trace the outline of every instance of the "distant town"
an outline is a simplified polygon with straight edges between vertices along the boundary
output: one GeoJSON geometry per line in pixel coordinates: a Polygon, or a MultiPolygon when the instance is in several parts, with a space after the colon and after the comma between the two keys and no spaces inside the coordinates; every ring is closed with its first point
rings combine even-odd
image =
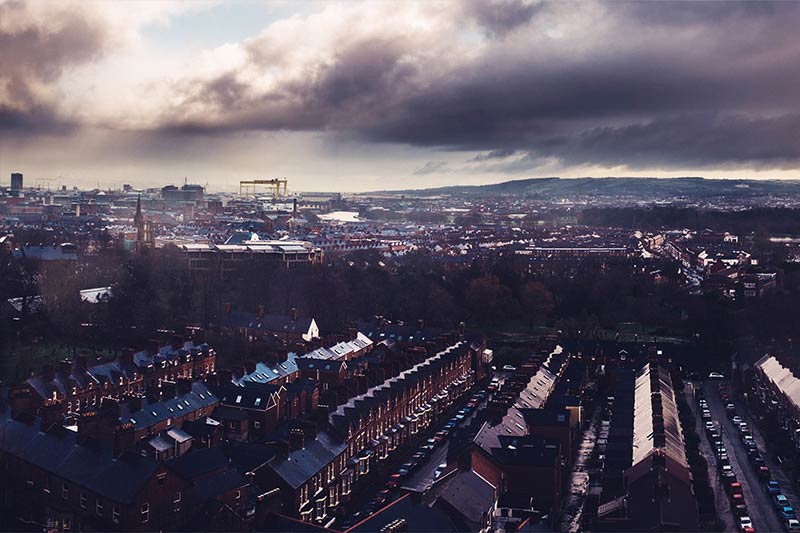
{"type": "Polygon", "coordinates": [[[799,316],[789,310],[800,294],[800,218],[792,184],[720,187],[699,195],[704,180],[608,181],[530,180],[483,187],[355,194],[292,191],[290,178],[243,181],[238,194],[215,194],[187,180],[155,189],[85,190],[31,186],[16,172],[0,191],[0,448],[3,530],[16,531],[494,531],[797,530],[800,433],[800,366],[793,340],[799,316]]]}

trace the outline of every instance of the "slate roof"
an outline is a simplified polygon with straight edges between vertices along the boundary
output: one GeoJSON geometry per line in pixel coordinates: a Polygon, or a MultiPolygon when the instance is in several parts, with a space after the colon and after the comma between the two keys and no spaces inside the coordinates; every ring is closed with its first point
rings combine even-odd
{"type": "Polygon", "coordinates": [[[344,360],[332,360],[328,358],[319,358],[307,355],[302,357],[297,358],[296,362],[299,370],[304,371],[314,371],[338,373],[346,365],[344,360]]]}
{"type": "Polygon", "coordinates": [[[768,354],[757,361],[755,365],[763,374],[786,398],[796,409],[800,409],[800,380],[794,374],[791,369],[781,363],[781,362],[776,356],[768,354]]]}
{"type": "Polygon", "coordinates": [[[192,479],[203,476],[229,465],[229,460],[220,448],[198,448],[192,450],[185,454],[166,463],[168,468],[178,473],[187,479],[192,479]]]}
{"type": "Polygon", "coordinates": [[[131,405],[127,402],[121,403],[119,420],[123,423],[131,423],[136,430],[147,428],[173,417],[180,417],[197,410],[218,405],[219,401],[217,397],[212,394],[203,383],[193,381],[190,392],[184,394],[176,395],[176,397],[152,403],[143,402],[141,409],[132,412],[131,405]]]}
{"type": "Polygon", "coordinates": [[[319,432],[314,440],[306,439],[305,448],[296,450],[289,453],[288,457],[281,455],[277,455],[268,461],[270,468],[293,489],[297,489],[328,465],[339,455],[346,450],[347,446],[344,442],[336,440],[326,432],[319,432]]]}
{"type": "Polygon", "coordinates": [[[75,244],[65,243],[60,245],[27,245],[14,249],[12,253],[15,258],[27,258],[46,261],[49,260],[78,260],[75,244]]]}
{"type": "Polygon", "coordinates": [[[299,317],[294,321],[290,315],[266,314],[260,317],[255,313],[234,310],[225,315],[222,321],[222,326],[237,328],[244,328],[260,330],[266,333],[270,332],[279,333],[307,334],[313,323],[313,318],[303,317],[299,317]]]}
{"type": "Polygon", "coordinates": [[[462,342],[457,343],[402,372],[397,376],[388,379],[381,384],[371,388],[363,394],[352,398],[344,404],[340,405],[329,416],[329,423],[342,435],[346,435],[350,425],[355,423],[373,406],[377,403],[377,399],[387,395],[394,396],[399,396],[407,385],[415,382],[423,376],[438,372],[445,360],[455,356],[460,352],[469,348],[462,342]]]}
{"type": "Polygon", "coordinates": [[[206,344],[196,345],[189,340],[180,348],[176,350],[169,346],[162,347],[157,354],[152,354],[146,351],[139,352],[134,355],[132,364],[116,360],[93,365],[82,371],[74,362],[67,376],[57,371],[52,380],[48,380],[41,376],[34,376],[26,381],[42,398],[51,398],[54,392],[60,395],[65,395],[75,387],[79,389],[85,389],[90,383],[96,386],[102,386],[105,382],[119,384],[120,380],[133,380],[136,374],[144,373],[148,367],[160,366],[166,363],[181,358],[187,358],[209,353],[210,347],[206,344]]]}
{"type": "Polygon", "coordinates": [[[482,523],[482,514],[493,507],[495,503],[496,489],[493,485],[473,470],[460,471],[460,472],[449,481],[445,489],[440,493],[439,498],[445,502],[472,523],[482,523]]]}
{"type": "Polygon", "coordinates": [[[188,420],[183,422],[181,429],[193,437],[211,437],[216,431],[219,426],[219,422],[210,417],[205,417],[192,421],[188,420]]]}
{"type": "Polygon", "coordinates": [[[331,360],[344,359],[351,354],[365,349],[372,345],[373,341],[362,333],[358,332],[355,338],[348,341],[340,342],[330,347],[321,347],[306,354],[304,357],[316,359],[329,359],[331,360]]]}
{"type": "Polygon", "coordinates": [[[632,462],[634,465],[653,453],[654,449],[658,448],[669,457],[688,470],[688,466],[675,397],[669,372],[659,364],[649,363],[637,374],[634,391],[633,448],[632,462]],[[656,418],[663,422],[663,431],[654,430],[656,418]],[[660,398],[660,405],[654,402],[655,397],[660,398]]]}
{"type": "Polygon", "coordinates": [[[155,474],[160,467],[155,460],[135,454],[125,454],[118,459],[114,458],[110,449],[97,448],[77,445],[77,433],[59,427],[46,433],[40,431],[38,419],[29,424],[15,420],[8,420],[0,426],[0,450],[25,461],[43,470],[117,502],[126,503],[133,501],[136,495],[155,474]]]}
{"type": "Polygon", "coordinates": [[[280,378],[288,378],[297,373],[298,370],[297,357],[295,353],[291,352],[287,356],[287,360],[282,362],[269,365],[263,362],[257,363],[254,371],[243,375],[242,377],[233,380],[234,384],[241,385],[247,382],[264,383],[269,383],[280,378]]]}
{"type": "Polygon", "coordinates": [[[486,421],[476,435],[474,442],[488,453],[500,446],[500,438],[504,436],[512,436],[521,437],[529,434],[529,420],[545,415],[528,414],[526,420],[526,413],[544,408],[559,379],[559,373],[563,369],[566,359],[559,346],[551,354],[545,364],[541,366],[528,382],[526,388],[521,391],[519,396],[513,406],[509,408],[499,423],[495,424],[486,421]]]}
{"type": "Polygon", "coordinates": [[[400,341],[406,341],[414,343],[420,343],[434,339],[447,333],[445,329],[424,326],[420,329],[417,324],[401,324],[390,323],[381,325],[378,321],[370,321],[368,322],[358,322],[356,326],[359,331],[363,331],[365,336],[374,342],[378,342],[386,339],[400,341]]]}
{"type": "Polygon", "coordinates": [[[275,407],[277,400],[274,395],[279,393],[282,387],[281,385],[266,383],[245,382],[243,386],[229,385],[218,388],[218,393],[222,404],[228,406],[265,411],[270,408],[275,407]]]}

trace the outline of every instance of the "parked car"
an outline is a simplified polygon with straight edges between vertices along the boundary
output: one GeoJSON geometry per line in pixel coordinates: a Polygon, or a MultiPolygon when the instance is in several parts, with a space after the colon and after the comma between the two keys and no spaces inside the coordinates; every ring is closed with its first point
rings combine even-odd
{"type": "Polygon", "coordinates": [[[516,371],[516,367],[515,367],[511,365],[504,365],[502,368],[503,371],[512,372],[516,371]]]}
{"type": "Polygon", "coordinates": [[[737,425],[743,422],[743,420],[741,416],[736,415],[736,416],[733,417],[732,422],[736,425],[737,425]]]}
{"type": "Polygon", "coordinates": [[[779,509],[783,507],[788,505],[789,503],[788,499],[782,494],[778,494],[773,497],[773,502],[775,506],[779,509]]]}
{"type": "Polygon", "coordinates": [[[736,479],[735,473],[733,471],[732,467],[729,465],[723,465],[720,470],[721,470],[721,477],[725,478],[729,481],[732,481],[736,479]]]}
{"type": "Polygon", "coordinates": [[[770,479],[771,475],[769,468],[766,466],[760,466],[757,470],[758,475],[762,480],[766,480],[770,479]]]}
{"type": "Polygon", "coordinates": [[[726,377],[722,374],[717,372],[711,372],[708,377],[708,379],[717,380],[723,379],[726,377]]]}
{"type": "Polygon", "coordinates": [[[737,482],[733,482],[733,483],[726,484],[725,487],[726,491],[730,494],[742,494],[743,492],[742,486],[741,483],[737,482]]]}
{"type": "Polygon", "coordinates": [[[766,483],[766,491],[768,495],[776,495],[780,494],[781,489],[779,483],[773,480],[771,480],[766,483]]]}
{"type": "Polygon", "coordinates": [[[744,528],[748,527],[752,527],[752,522],[750,518],[751,517],[744,515],[746,516],[741,516],[739,517],[739,521],[740,529],[744,530],[744,528]]]}
{"type": "Polygon", "coordinates": [[[795,513],[793,507],[787,505],[780,508],[779,513],[780,517],[785,520],[792,519],[796,518],[795,513]]]}
{"type": "Polygon", "coordinates": [[[788,532],[789,531],[800,531],[800,522],[796,519],[787,519],[784,524],[788,532]]]}
{"type": "Polygon", "coordinates": [[[435,479],[441,476],[444,471],[447,467],[447,463],[443,463],[438,465],[434,473],[434,477],[435,479]]]}

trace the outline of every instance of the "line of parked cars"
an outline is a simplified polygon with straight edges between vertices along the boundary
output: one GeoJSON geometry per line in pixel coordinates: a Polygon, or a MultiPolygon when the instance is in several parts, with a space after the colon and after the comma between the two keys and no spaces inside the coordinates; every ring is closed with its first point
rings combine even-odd
{"type": "MultiPolygon", "coordinates": [[[[771,497],[778,515],[787,531],[800,531],[800,523],[793,508],[786,497],[782,494],[780,484],[771,478],[771,473],[748,425],[737,412],[736,407],[729,395],[727,387],[724,383],[718,386],[720,399],[725,407],[727,416],[736,430],[744,448],[746,449],[751,467],[755,469],[757,475],[763,484],[763,489],[771,497]]],[[[750,529],[745,529],[746,525],[739,523],[743,530],[748,531],[752,530],[752,523],[749,524],[750,529]]],[[[726,490],[732,495],[731,491],[726,485],[726,490]]],[[[735,513],[738,509],[732,506],[735,513]]]]}
{"type": "Polygon", "coordinates": [[[740,530],[746,533],[755,533],[745,500],[742,485],[737,479],[729,460],[728,452],[723,442],[718,424],[712,420],[712,416],[706,400],[702,394],[702,390],[698,390],[697,397],[698,408],[702,418],[707,437],[714,453],[719,477],[730,502],[731,509],[738,520],[740,530]]]}
{"type": "MultiPolygon", "coordinates": [[[[480,390],[470,397],[467,403],[441,429],[419,446],[416,452],[395,472],[391,474],[383,489],[370,501],[364,506],[363,510],[357,513],[348,523],[353,523],[370,515],[389,503],[391,496],[391,491],[399,487],[408,476],[428,460],[436,447],[447,439],[465,419],[487,396],[487,390],[480,390]]],[[[440,477],[447,467],[446,462],[438,465],[434,473],[434,479],[440,477]]]]}

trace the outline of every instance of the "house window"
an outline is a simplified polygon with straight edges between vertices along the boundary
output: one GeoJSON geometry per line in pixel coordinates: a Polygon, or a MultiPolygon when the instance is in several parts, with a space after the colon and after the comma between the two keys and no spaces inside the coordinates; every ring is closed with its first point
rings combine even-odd
{"type": "Polygon", "coordinates": [[[69,497],[69,490],[66,484],[62,484],[62,492],[61,490],[62,499],[67,500],[69,497]]]}
{"type": "Polygon", "coordinates": [[[318,519],[322,519],[325,515],[325,504],[326,500],[324,496],[315,501],[315,517],[318,519]]]}
{"type": "Polygon", "coordinates": [[[112,507],[112,519],[114,523],[120,523],[120,509],[118,506],[114,505],[112,507]]]}
{"type": "Polygon", "coordinates": [[[177,491],[175,499],[173,502],[174,504],[174,512],[178,512],[181,510],[181,506],[182,496],[181,491],[177,491]]]}
{"type": "Polygon", "coordinates": [[[96,501],[96,514],[100,516],[102,516],[103,512],[103,504],[102,500],[98,498],[96,501]]]}
{"type": "Polygon", "coordinates": [[[86,509],[87,507],[87,496],[85,492],[81,492],[80,495],[80,504],[81,508],[86,509]]]}
{"type": "Polygon", "coordinates": [[[150,513],[149,503],[144,503],[141,507],[141,523],[145,523],[149,522],[149,511],[150,513]]]}

